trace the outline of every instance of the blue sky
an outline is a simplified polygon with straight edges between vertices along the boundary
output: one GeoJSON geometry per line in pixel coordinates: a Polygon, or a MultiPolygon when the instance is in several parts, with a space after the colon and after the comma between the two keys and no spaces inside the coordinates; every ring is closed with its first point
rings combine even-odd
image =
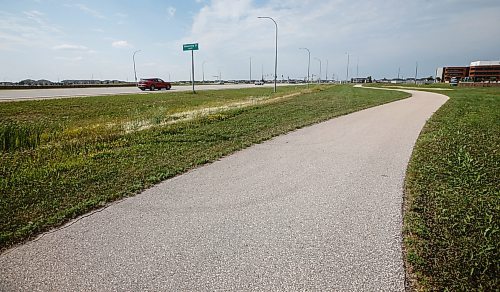
{"type": "Polygon", "coordinates": [[[17,81],[28,78],[56,80],[71,79],[107,79],[134,80],[132,57],[133,51],[142,50],[136,54],[137,77],[158,77],[174,80],[190,80],[190,54],[182,51],[182,43],[199,42],[200,50],[195,53],[196,79],[213,79],[220,73],[223,79],[249,79],[249,60],[252,58],[252,78],[259,78],[262,73],[270,79],[274,63],[274,24],[270,21],[256,16],[272,16],[279,24],[279,45],[278,76],[302,79],[307,73],[307,53],[298,47],[308,47],[311,52],[311,74],[319,75],[320,58],[323,78],[328,73],[328,78],[346,79],[347,51],[350,56],[349,76],[395,77],[400,67],[401,76],[413,78],[417,61],[420,77],[433,75],[437,67],[447,65],[467,65],[473,60],[500,60],[500,39],[497,34],[500,23],[500,0],[416,0],[412,1],[392,0],[355,1],[339,0],[251,0],[117,1],[113,0],[95,1],[18,0],[4,2],[0,6],[0,81],[17,81]]]}

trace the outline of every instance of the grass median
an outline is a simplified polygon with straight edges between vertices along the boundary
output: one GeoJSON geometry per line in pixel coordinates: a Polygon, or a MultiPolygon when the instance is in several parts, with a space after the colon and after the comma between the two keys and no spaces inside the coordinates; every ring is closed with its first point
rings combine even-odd
{"type": "Polygon", "coordinates": [[[413,288],[420,291],[496,291],[500,285],[500,219],[500,88],[454,88],[453,90],[439,92],[449,96],[450,100],[437,111],[424,127],[416,144],[407,172],[404,229],[406,256],[413,288]]]}
{"type": "Polygon", "coordinates": [[[338,116],[407,97],[405,93],[353,88],[349,86],[300,86],[296,87],[280,87],[278,95],[265,88],[236,90],[204,91],[197,94],[171,92],[162,94],[75,98],[69,99],[2,103],[0,110],[0,140],[3,144],[0,154],[0,247],[5,248],[115,200],[135,194],[161,181],[249,146],[289,131],[338,116]]]}

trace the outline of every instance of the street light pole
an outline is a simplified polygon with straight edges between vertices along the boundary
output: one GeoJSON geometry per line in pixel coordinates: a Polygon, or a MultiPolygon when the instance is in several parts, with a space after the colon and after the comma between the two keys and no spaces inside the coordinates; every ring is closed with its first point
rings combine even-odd
{"type": "Polygon", "coordinates": [[[321,83],[321,80],[322,76],[321,78],[322,73],[320,72],[322,72],[321,67],[321,60],[318,58],[314,58],[318,61],[319,61],[320,66],[319,79],[319,83],[321,83]]]}
{"type": "Polygon", "coordinates": [[[310,51],[309,49],[304,47],[305,48],[298,48],[300,49],[307,50],[308,54],[308,62],[307,77],[307,83],[309,83],[310,69],[310,51]]]}
{"type": "Polygon", "coordinates": [[[346,83],[348,82],[349,78],[349,53],[345,53],[347,54],[347,68],[346,79],[346,83]]]}
{"type": "Polygon", "coordinates": [[[249,82],[252,83],[252,59],[250,56],[249,61],[250,70],[248,71],[250,71],[249,74],[250,72],[249,77],[250,77],[249,82]]]}
{"type": "Polygon", "coordinates": [[[418,68],[418,62],[416,62],[415,75],[415,84],[417,84],[417,80],[418,68]]]}
{"type": "Polygon", "coordinates": [[[138,50],[133,53],[133,58],[134,72],[135,82],[137,83],[136,67],[135,60],[135,54],[141,51],[142,50],[138,50]]]}
{"type": "Polygon", "coordinates": [[[203,61],[202,66],[202,75],[203,83],[205,83],[204,74],[204,65],[206,62],[207,61],[203,61]]]}
{"type": "Polygon", "coordinates": [[[328,72],[329,62],[327,59],[326,71],[326,75],[325,79],[328,84],[328,72]]]}
{"type": "Polygon", "coordinates": [[[274,22],[276,30],[275,31],[276,36],[275,37],[275,64],[274,81],[274,91],[276,94],[277,88],[277,67],[278,49],[278,27],[276,22],[273,18],[269,17],[263,17],[261,16],[257,18],[266,18],[271,20],[274,22]]]}
{"type": "Polygon", "coordinates": [[[356,77],[359,78],[359,55],[357,58],[356,73],[356,77]]]}

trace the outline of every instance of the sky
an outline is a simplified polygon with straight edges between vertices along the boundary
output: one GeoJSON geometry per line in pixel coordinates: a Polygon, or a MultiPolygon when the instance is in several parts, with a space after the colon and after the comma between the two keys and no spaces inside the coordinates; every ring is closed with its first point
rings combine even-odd
{"type": "Polygon", "coordinates": [[[96,0],[65,1],[61,0],[0,0],[0,81],[18,81],[29,78],[56,81],[68,79],[115,79],[134,82],[133,52],[141,50],[135,54],[137,78],[158,77],[167,80],[190,80],[191,54],[182,50],[182,44],[199,42],[199,50],[194,52],[195,80],[231,79],[249,79],[252,68],[252,79],[273,79],[275,48],[275,25],[270,19],[258,19],[259,15],[272,17],[278,24],[278,78],[303,78],[307,77],[308,59],[307,51],[298,48],[307,48],[311,51],[310,74],[317,78],[320,72],[323,78],[345,80],[349,69],[349,77],[396,78],[399,71],[400,77],[414,77],[417,68],[419,77],[433,76],[437,67],[469,65],[472,60],[500,60],[500,0],[373,0],[369,1],[341,0],[192,0],[175,1],[145,0],[140,1],[96,0]]]}

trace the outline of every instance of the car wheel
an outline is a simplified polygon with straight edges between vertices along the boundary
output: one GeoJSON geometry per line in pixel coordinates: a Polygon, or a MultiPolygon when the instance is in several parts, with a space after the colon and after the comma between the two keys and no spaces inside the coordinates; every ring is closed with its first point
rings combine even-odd
{"type": "Polygon", "coordinates": [[[167,86],[166,89],[166,90],[170,90],[171,88],[171,86],[167,86]]]}
{"type": "Polygon", "coordinates": [[[153,85],[150,86],[150,91],[154,91],[155,90],[155,86],[153,85]]]}
{"type": "Polygon", "coordinates": [[[146,89],[144,88],[140,88],[141,91],[144,91],[146,89]]]}

